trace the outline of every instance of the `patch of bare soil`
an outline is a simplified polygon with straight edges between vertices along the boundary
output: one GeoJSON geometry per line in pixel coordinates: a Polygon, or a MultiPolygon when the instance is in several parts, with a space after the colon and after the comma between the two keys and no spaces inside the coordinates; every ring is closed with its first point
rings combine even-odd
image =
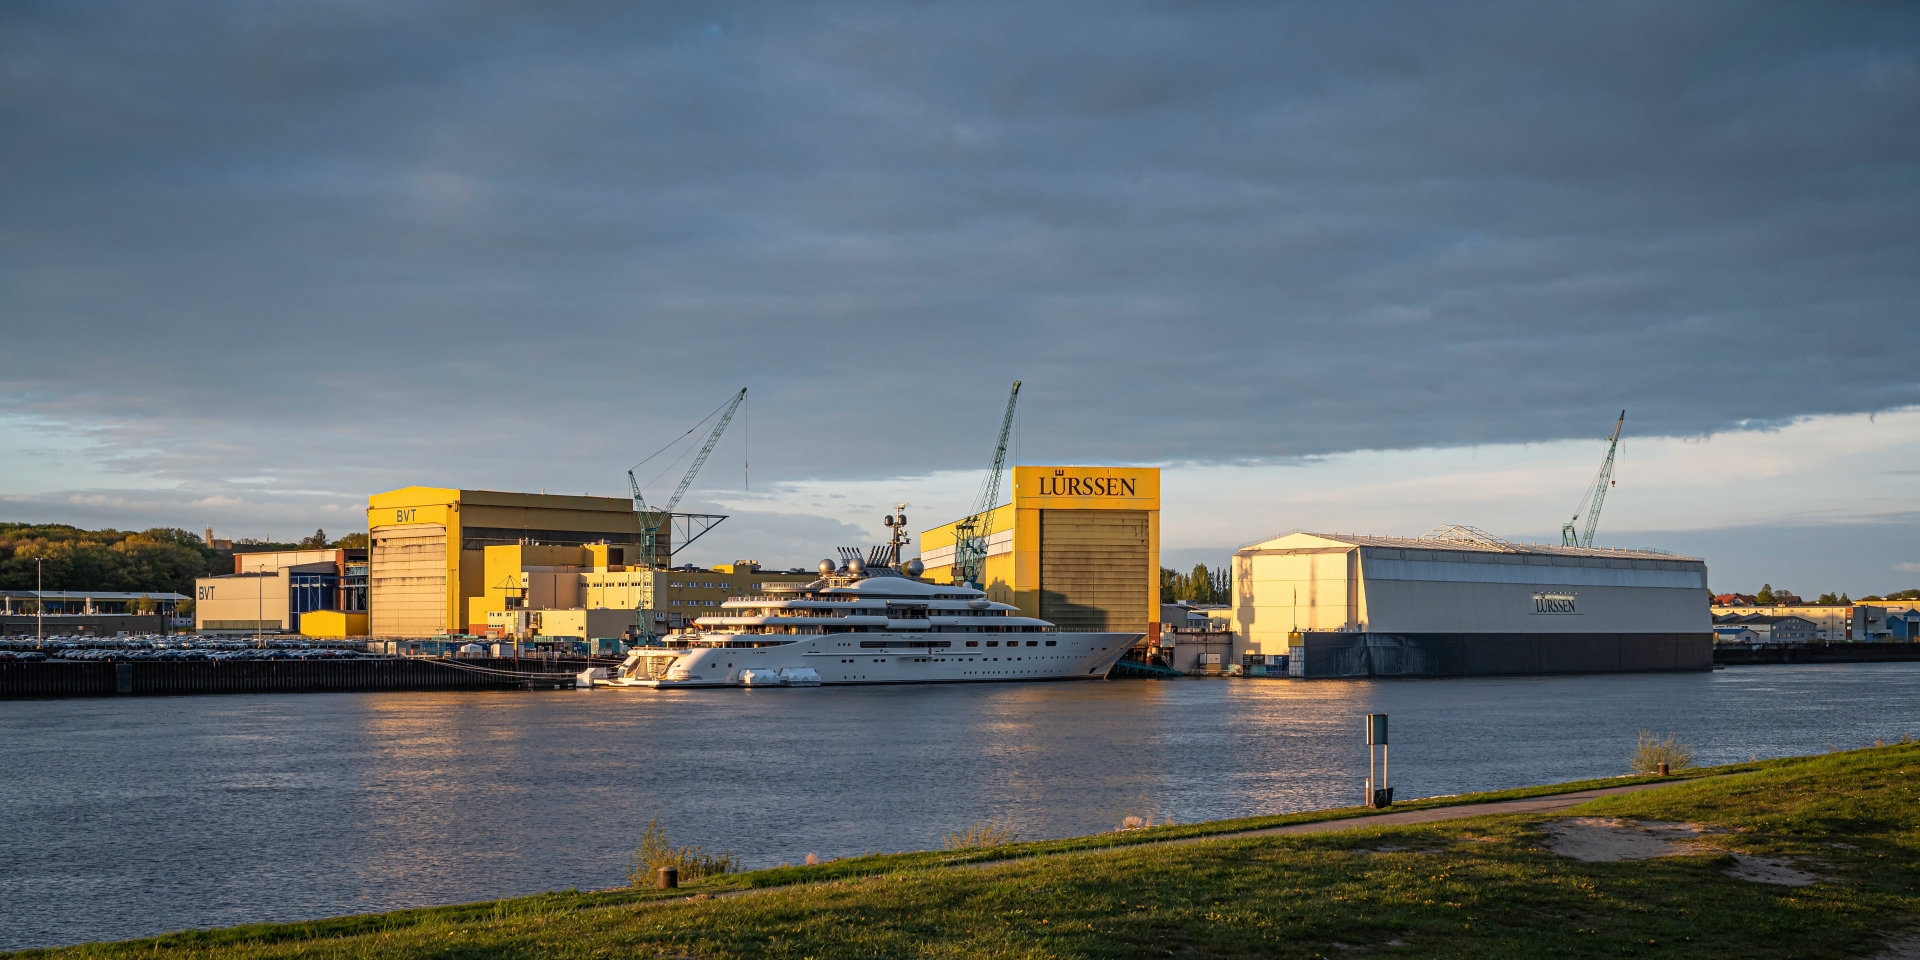
{"type": "Polygon", "coordinates": [[[1586,862],[1611,862],[1679,855],[1700,852],[1697,842],[1706,834],[1722,831],[1697,824],[1659,821],[1637,821],[1613,818],[1581,817],[1553,821],[1542,825],[1542,832],[1546,834],[1548,847],[1558,854],[1586,862]]]}
{"type": "Polygon", "coordinates": [[[1726,875],[1749,881],[1801,887],[1817,882],[1820,878],[1801,869],[1791,860],[1762,858],[1721,850],[1701,841],[1708,835],[1730,833],[1723,828],[1691,823],[1584,817],[1547,822],[1541,826],[1549,848],[1560,855],[1587,862],[1614,862],[1709,852],[1724,852],[1733,857],[1736,863],[1725,871],[1726,875]]]}
{"type": "Polygon", "coordinates": [[[1909,934],[1886,944],[1881,951],[1873,955],[1872,960],[1920,960],[1920,934],[1909,934]]]}
{"type": "Polygon", "coordinates": [[[1806,886],[1819,881],[1819,877],[1798,868],[1797,864],[1790,860],[1760,858],[1734,853],[1735,865],[1724,870],[1727,875],[1748,881],[1791,886],[1806,886]]]}

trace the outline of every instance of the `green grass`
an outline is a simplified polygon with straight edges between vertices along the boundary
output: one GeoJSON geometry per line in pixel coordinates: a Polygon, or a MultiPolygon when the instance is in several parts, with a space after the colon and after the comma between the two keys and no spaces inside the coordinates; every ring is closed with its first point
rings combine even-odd
{"type": "MultiPolygon", "coordinates": [[[[1563,956],[1859,957],[1920,916],[1920,744],[1695,771],[1714,779],[1590,802],[1578,812],[1713,823],[1738,829],[1716,841],[1741,852],[1800,857],[1828,881],[1801,889],[1757,884],[1724,876],[1730,857],[1719,852],[1624,863],[1578,863],[1539,846],[1536,822],[1560,816],[1493,815],[1412,827],[1370,827],[1310,836],[1222,838],[1172,846],[1138,847],[1143,842],[1359,815],[1358,809],[1191,825],[976,850],[872,856],[712,878],[670,894],[646,889],[551,895],[297,924],[262,925],[21,954],[78,958],[189,955],[236,960],[274,957],[881,957],[1335,956],[1502,957],[1563,956]]],[[[1410,807],[1502,799],[1634,782],[1625,778],[1396,805],[1410,807]]]]}

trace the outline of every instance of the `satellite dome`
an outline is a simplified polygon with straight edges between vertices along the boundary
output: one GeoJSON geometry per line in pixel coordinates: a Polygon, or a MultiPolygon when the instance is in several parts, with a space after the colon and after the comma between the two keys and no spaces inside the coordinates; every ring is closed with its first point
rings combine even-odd
{"type": "Polygon", "coordinates": [[[904,572],[910,577],[920,577],[924,572],[925,567],[921,560],[916,558],[907,562],[904,568],[904,572]]]}
{"type": "Polygon", "coordinates": [[[854,557],[848,560],[847,565],[848,572],[853,575],[862,575],[865,571],[865,563],[860,557],[854,557]]]}
{"type": "Polygon", "coordinates": [[[837,568],[835,562],[829,559],[823,559],[818,564],[817,569],[820,575],[824,577],[834,574],[837,568]]]}

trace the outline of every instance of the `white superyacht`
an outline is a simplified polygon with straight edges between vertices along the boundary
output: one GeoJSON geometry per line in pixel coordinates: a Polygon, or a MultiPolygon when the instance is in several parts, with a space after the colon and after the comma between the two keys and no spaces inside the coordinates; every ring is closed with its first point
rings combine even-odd
{"type": "Polygon", "coordinates": [[[966,584],[937,584],[921,579],[920,561],[896,562],[903,539],[897,533],[894,543],[874,548],[867,559],[844,547],[842,563],[821,560],[819,579],[808,584],[764,585],[762,594],[725,600],[718,615],[697,618],[695,632],[668,636],[663,645],[635,647],[605,685],[662,688],[788,686],[1102,679],[1143,634],[1063,632],[1045,620],[1022,616],[1015,606],[990,600],[983,591],[966,584]]]}

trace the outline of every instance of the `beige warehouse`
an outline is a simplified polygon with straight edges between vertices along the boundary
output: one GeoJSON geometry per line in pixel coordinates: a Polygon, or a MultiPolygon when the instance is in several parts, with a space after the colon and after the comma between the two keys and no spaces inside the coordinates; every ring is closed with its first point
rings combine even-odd
{"type": "Polygon", "coordinates": [[[1235,554],[1233,619],[1237,655],[1290,655],[1289,671],[1298,676],[1371,676],[1710,669],[1712,637],[1705,564],[1701,560],[1655,552],[1511,543],[1469,527],[1448,527],[1418,539],[1296,532],[1244,547],[1235,554]]]}

